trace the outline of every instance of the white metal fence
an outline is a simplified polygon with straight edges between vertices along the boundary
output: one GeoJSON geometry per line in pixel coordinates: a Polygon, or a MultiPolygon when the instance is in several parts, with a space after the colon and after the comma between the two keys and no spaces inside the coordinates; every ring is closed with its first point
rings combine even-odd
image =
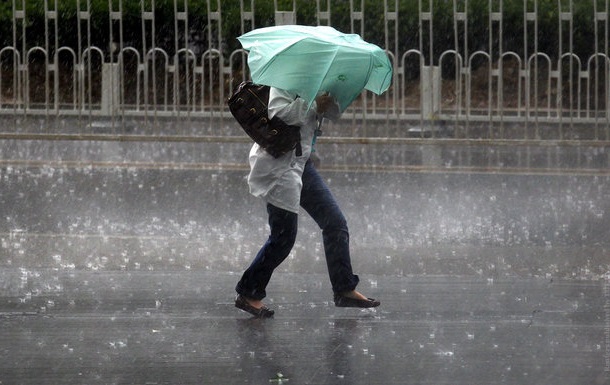
{"type": "MultiPolygon", "coordinates": [[[[94,45],[99,33],[94,22],[94,0],[41,0],[44,36],[32,36],[29,0],[11,0],[12,44],[0,48],[0,116],[28,119],[32,117],[61,118],[77,117],[90,125],[100,119],[122,122],[139,118],[146,125],[165,119],[232,123],[224,102],[234,87],[247,76],[244,51],[227,45],[239,34],[263,25],[292,23],[308,20],[318,24],[331,24],[338,17],[348,21],[341,29],[364,36],[379,35],[394,65],[393,83],[389,92],[381,96],[365,93],[346,111],[350,121],[376,128],[365,130],[366,136],[391,136],[443,135],[459,138],[520,139],[575,139],[610,140],[609,0],[520,0],[512,2],[497,0],[478,1],[487,6],[485,36],[473,36],[472,0],[448,0],[443,3],[452,5],[450,15],[439,15],[439,2],[392,0],[373,2],[362,0],[318,0],[314,1],[242,0],[174,0],[169,42],[160,29],[155,0],[140,0],[134,10],[135,0],[109,0],[103,16],[109,25],[103,45],[94,45]],[[439,39],[437,28],[441,16],[451,18],[450,48],[440,52],[433,46],[439,39]],[[593,27],[587,52],[575,52],[573,39],[584,22],[593,27]],[[226,9],[239,9],[239,32],[225,37],[226,9]],[[70,22],[74,27],[73,44],[64,44],[59,25],[70,22]],[[408,43],[401,28],[408,16],[418,21],[408,43]],[[538,44],[547,35],[557,36],[552,53],[540,50],[538,44]],[[541,25],[540,8],[548,9],[550,3],[554,14],[553,23],[541,25]],[[515,22],[522,34],[510,37],[520,50],[507,50],[509,33],[515,22]],[[257,11],[265,7],[272,9],[273,20],[257,20],[257,11]],[[519,9],[520,20],[508,20],[506,10],[509,5],[519,9]],[[332,11],[338,3],[349,4],[349,14],[337,15],[332,11]],[[73,15],[63,15],[61,5],[74,2],[77,10],[73,15]],[[127,18],[138,20],[138,30],[126,30],[127,18]],[[372,13],[384,23],[369,23],[372,13]],[[203,24],[192,23],[193,17],[202,15],[203,24]],[[407,13],[409,9],[416,9],[418,14],[407,13]]],[[[7,123],[0,131],[20,130],[7,123]]],[[[124,123],[112,132],[122,134],[124,123]]]]}

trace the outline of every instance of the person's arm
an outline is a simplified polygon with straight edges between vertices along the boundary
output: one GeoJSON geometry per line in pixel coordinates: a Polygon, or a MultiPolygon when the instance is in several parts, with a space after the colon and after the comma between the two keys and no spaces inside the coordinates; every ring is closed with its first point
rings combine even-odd
{"type": "Polygon", "coordinates": [[[270,88],[268,111],[269,118],[276,116],[287,124],[301,126],[306,121],[308,113],[310,112],[306,101],[301,98],[298,98],[297,95],[290,92],[273,87],[270,88]]]}
{"type": "Polygon", "coordinates": [[[325,94],[318,96],[310,108],[305,100],[290,92],[272,87],[270,89],[268,112],[270,118],[276,116],[289,125],[302,125],[308,119],[308,115],[312,113],[317,113],[318,115],[330,120],[337,120],[341,115],[338,104],[332,96],[325,94]]]}

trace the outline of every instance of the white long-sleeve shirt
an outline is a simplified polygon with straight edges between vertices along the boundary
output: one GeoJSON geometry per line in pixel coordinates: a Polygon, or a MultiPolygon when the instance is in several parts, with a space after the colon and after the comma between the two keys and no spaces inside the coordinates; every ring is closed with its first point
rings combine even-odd
{"type": "MultiPolygon", "coordinates": [[[[306,101],[287,91],[271,87],[270,90],[268,112],[270,119],[277,116],[289,125],[300,126],[302,155],[297,157],[294,150],[276,159],[255,143],[252,147],[249,155],[250,171],[248,178],[249,189],[251,194],[262,199],[275,206],[298,214],[300,203],[300,197],[302,185],[302,176],[305,165],[311,154],[313,137],[317,126],[317,114],[315,101],[309,109],[306,101]]],[[[330,111],[326,111],[324,117],[333,120],[339,118],[340,114],[338,105],[330,111]]]]}

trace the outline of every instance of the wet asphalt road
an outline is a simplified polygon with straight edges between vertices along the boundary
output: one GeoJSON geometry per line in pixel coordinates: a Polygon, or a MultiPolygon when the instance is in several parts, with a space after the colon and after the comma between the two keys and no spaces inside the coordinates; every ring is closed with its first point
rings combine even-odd
{"type": "MultiPolygon", "coordinates": [[[[95,154],[95,162],[73,148],[67,155],[52,146],[36,148],[37,157],[5,155],[0,170],[0,384],[561,384],[607,384],[610,372],[610,308],[609,245],[610,179],[606,176],[579,174],[554,175],[477,173],[366,172],[332,169],[323,172],[350,222],[354,265],[364,293],[383,301],[377,311],[334,308],[317,229],[309,219],[302,217],[296,249],[273,277],[266,302],[277,311],[274,320],[254,320],[233,307],[234,285],[267,234],[263,204],[248,195],[243,168],[197,161],[187,164],[146,160],[141,154],[118,145],[88,145],[87,154],[95,154]]],[[[194,146],[155,151],[155,157],[167,159],[198,154],[194,146]]]]}
{"type": "Polygon", "coordinates": [[[215,272],[86,271],[67,269],[28,270],[3,268],[0,272],[4,283],[0,300],[0,322],[3,331],[0,341],[0,383],[6,384],[423,384],[607,384],[607,308],[609,282],[526,279],[487,281],[450,277],[405,277],[365,275],[360,290],[383,301],[377,310],[340,309],[333,307],[325,275],[278,273],[273,278],[267,303],[277,311],[274,319],[256,320],[232,306],[232,290],[238,275],[215,272]]]}

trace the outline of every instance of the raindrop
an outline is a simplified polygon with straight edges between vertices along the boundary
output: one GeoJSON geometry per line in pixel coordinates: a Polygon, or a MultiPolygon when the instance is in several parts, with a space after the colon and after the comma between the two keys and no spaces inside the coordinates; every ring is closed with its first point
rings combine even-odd
{"type": "Polygon", "coordinates": [[[447,357],[453,357],[454,353],[453,351],[440,351],[436,353],[437,355],[447,357]]]}

